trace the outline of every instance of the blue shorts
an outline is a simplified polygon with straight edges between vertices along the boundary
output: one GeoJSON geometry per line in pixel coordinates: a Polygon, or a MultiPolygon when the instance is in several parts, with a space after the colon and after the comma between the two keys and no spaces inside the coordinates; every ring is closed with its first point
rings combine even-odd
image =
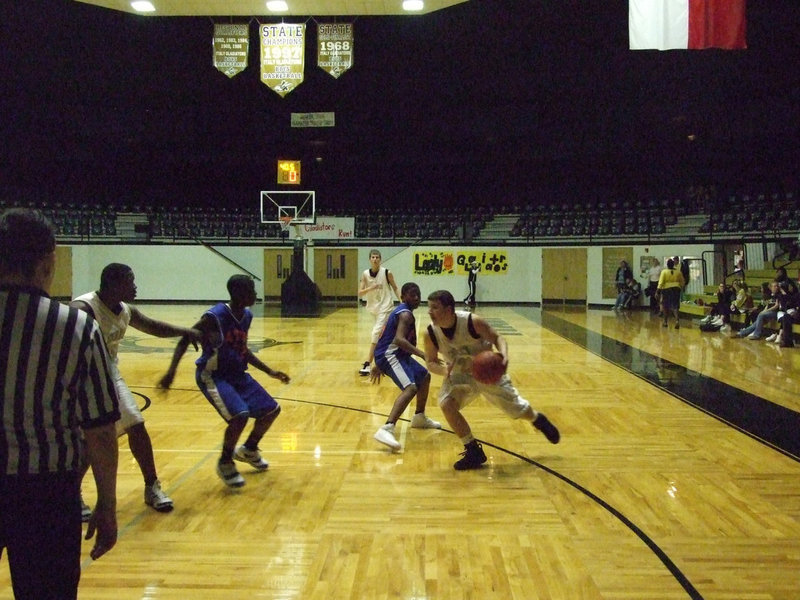
{"type": "Polygon", "coordinates": [[[271,413],[279,408],[278,402],[247,372],[232,377],[221,377],[202,369],[196,369],[196,381],[203,394],[223,419],[227,422],[236,417],[242,416],[258,418],[271,413]]]}
{"type": "Polygon", "coordinates": [[[415,383],[419,387],[429,375],[427,369],[414,360],[410,355],[403,356],[399,358],[394,355],[384,355],[375,357],[375,363],[382,372],[390,377],[398,387],[402,390],[415,383]]]}

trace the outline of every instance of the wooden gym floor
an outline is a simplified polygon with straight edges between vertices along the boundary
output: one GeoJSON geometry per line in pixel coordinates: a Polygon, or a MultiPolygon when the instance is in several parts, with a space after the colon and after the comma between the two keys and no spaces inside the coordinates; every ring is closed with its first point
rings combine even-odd
{"type": "MultiPolygon", "coordinates": [[[[451,431],[410,430],[406,419],[399,426],[403,451],[393,455],[372,439],[398,392],[389,379],[376,386],[356,373],[365,353],[373,319],[363,309],[327,307],[319,319],[281,319],[274,309],[257,308],[249,344],[265,362],[293,376],[286,386],[255,372],[281,403],[283,412],[260,446],[271,468],[262,474],[239,466],[248,484],[238,492],[227,489],[214,473],[224,424],[194,387],[192,351],[183,359],[173,391],[162,393],[154,385],[167,366],[175,340],[160,340],[130,329],[121,351],[120,367],[130,387],[141,396],[163,486],[176,503],[174,512],[160,515],[142,504],[142,478],[122,437],[119,480],[119,543],[97,563],[90,560],[86,541],[79,597],[84,600],[259,598],[272,599],[549,599],[666,600],[670,599],[797,600],[800,591],[800,351],[700,331],[686,319],[677,331],[644,311],[620,315],[608,310],[490,306],[477,308],[509,340],[511,375],[521,393],[560,427],[563,442],[554,447],[527,423],[512,421],[480,400],[465,411],[490,460],[481,471],[456,472],[451,468],[462,447],[451,431]]],[[[137,305],[147,315],[190,326],[207,306],[137,305]]],[[[441,380],[434,376],[428,415],[446,425],[435,400],[441,380]]],[[[0,562],[0,598],[11,598],[6,556],[0,562]]],[[[429,323],[424,304],[416,313],[419,329],[429,323]]],[[[93,484],[87,478],[83,495],[93,504],[93,484]]]]}

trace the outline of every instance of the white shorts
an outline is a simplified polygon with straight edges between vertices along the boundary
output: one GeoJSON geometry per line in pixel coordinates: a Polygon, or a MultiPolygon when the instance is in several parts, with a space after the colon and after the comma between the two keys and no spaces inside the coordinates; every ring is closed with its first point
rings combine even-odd
{"type": "Polygon", "coordinates": [[[120,436],[133,426],[144,422],[143,416],[136,400],[119,372],[116,361],[111,361],[111,374],[119,399],[120,420],[116,421],[116,427],[117,435],[120,436]]]}
{"type": "Polygon", "coordinates": [[[371,340],[373,344],[377,343],[382,333],[389,316],[393,312],[394,308],[393,305],[383,312],[375,314],[375,324],[372,331],[372,336],[371,340]]]}
{"type": "Polygon", "coordinates": [[[506,373],[497,384],[483,384],[477,381],[470,375],[466,374],[452,373],[450,377],[445,379],[439,393],[439,404],[449,397],[454,398],[460,410],[464,408],[481,394],[492,404],[514,419],[520,418],[530,405],[528,401],[521,397],[512,384],[510,378],[506,373]]]}

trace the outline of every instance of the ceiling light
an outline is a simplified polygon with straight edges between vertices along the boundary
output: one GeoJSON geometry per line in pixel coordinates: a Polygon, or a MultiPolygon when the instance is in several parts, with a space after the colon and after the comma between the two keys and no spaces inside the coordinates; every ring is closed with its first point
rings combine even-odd
{"type": "Polygon", "coordinates": [[[402,6],[404,10],[409,11],[419,11],[424,8],[424,4],[423,0],[404,0],[402,6]]]}
{"type": "Polygon", "coordinates": [[[283,0],[268,0],[266,4],[267,9],[273,12],[283,12],[288,10],[288,4],[283,0]]]}
{"type": "Polygon", "coordinates": [[[156,10],[154,6],[150,1],[144,0],[138,0],[131,2],[131,7],[135,10],[139,12],[153,12],[156,10]]]}

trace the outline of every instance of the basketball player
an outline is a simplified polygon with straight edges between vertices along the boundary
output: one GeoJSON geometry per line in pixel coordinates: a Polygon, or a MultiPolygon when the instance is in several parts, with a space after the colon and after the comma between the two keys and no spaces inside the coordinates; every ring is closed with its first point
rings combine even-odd
{"type": "Polygon", "coordinates": [[[510,377],[506,374],[495,384],[483,384],[474,379],[471,369],[473,356],[494,346],[503,357],[504,368],[508,363],[508,350],[506,341],[488,322],[474,313],[455,311],[455,299],[449,291],[441,290],[428,295],[428,311],[432,322],[423,334],[426,362],[429,371],[445,377],[439,395],[439,404],[449,424],[464,445],[463,457],[454,464],[455,470],[478,469],[487,459],[480,443],[474,438],[469,425],[462,414],[462,409],[479,395],[483,395],[486,399],[514,419],[523,418],[531,422],[551,443],[556,444],[560,439],[559,431],[543,413],[535,411],[513,386],[510,377]],[[439,359],[440,352],[444,358],[444,366],[439,359]]]}
{"type": "Polygon", "coordinates": [[[413,359],[412,354],[425,360],[425,355],[416,345],[416,325],[413,311],[420,305],[421,293],[417,284],[408,281],[401,289],[401,304],[393,310],[388,319],[376,346],[374,355],[375,363],[371,370],[371,381],[378,384],[382,374],[388,375],[402,391],[395,401],[386,423],[375,433],[374,438],[394,451],[398,451],[402,448],[395,436],[395,424],[415,395],[417,399],[415,413],[411,420],[411,428],[434,429],[441,429],[441,424],[427,417],[425,411],[430,384],[430,372],[413,359]]]}
{"type": "MultiPolygon", "coordinates": [[[[171,337],[186,336],[190,341],[197,342],[201,332],[183,327],[179,327],[147,317],[129,303],[135,299],[137,291],[134,273],[126,264],[110,263],[102,270],[99,290],[79,296],[71,302],[70,306],[85,311],[97,321],[111,358],[111,372],[120,401],[120,420],[116,422],[118,436],[127,433],[130,449],[144,478],[144,502],[159,512],[170,512],[173,508],[173,502],[161,488],[156,469],[151,439],[146,429],[143,416],[130,390],[120,374],[118,366],[118,349],[129,325],[134,328],[157,337],[171,337]]],[[[85,522],[91,517],[91,509],[83,503],[82,516],[85,522]]],[[[88,463],[84,468],[83,475],[88,469],[88,463]]]]}
{"type": "Polygon", "coordinates": [[[394,307],[394,300],[391,294],[392,289],[396,298],[400,299],[400,295],[392,273],[387,269],[381,267],[381,253],[376,249],[372,249],[369,256],[370,268],[362,273],[357,297],[366,299],[366,309],[375,316],[375,322],[371,336],[371,343],[367,359],[363,364],[359,372],[362,376],[369,376],[371,371],[370,366],[374,358],[375,347],[385,324],[394,307]]]}
{"type": "MultiPolygon", "coordinates": [[[[256,293],[253,279],[244,275],[234,275],[226,282],[231,302],[218,304],[205,312],[194,328],[202,332],[202,355],[196,362],[196,381],[203,394],[226,422],[221,454],[217,467],[217,474],[228,487],[237,488],[246,485],[233,460],[247,463],[258,471],[266,471],[269,465],[259,452],[258,444],[280,413],[280,407],[276,401],[247,371],[249,364],[285,384],[291,380],[286,373],[272,369],[253,354],[247,346],[247,337],[253,316],[249,308],[255,303],[256,293]],[[244,445],[236,446],[250,416],[256,421],[244,445]]],[[[170,367],[159,383],[160,388],[168,389],[173,381],[178,364],[190,342],[185,336],[176,347],[170,367]]]]}

